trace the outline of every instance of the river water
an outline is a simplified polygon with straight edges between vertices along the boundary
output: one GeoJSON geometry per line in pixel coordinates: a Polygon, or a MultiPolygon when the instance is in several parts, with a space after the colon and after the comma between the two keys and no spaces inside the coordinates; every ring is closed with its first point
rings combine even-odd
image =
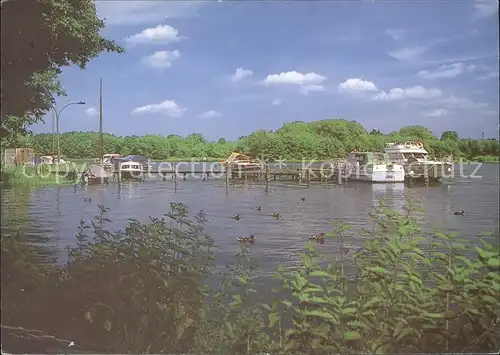
{"type": "MultiPolygon", "coordinates": [[[[97,215],[99,204],[111,209],[106,216],[113,221],[106,226],[111,230],[123,228],[131,217],[147,222],[149,216],[159,216],[170,211],[170,202],[181,202],[187,205],[192,215],[203,209],[209,220],[205,231],[215,239],[217,246],[217,265],[223,267],[239,250],[238,236],[253,234],[257,239],[250,252],[258,263],[260,272],[268,275],[279,263],[289,267],[296,263],[296,253],[302,249],[309,235],[330,230],[332,222],[340,220],[353,226],[346,239],[346,247],[360,247],[365,236],[359,233],[360,229],[371,225],[368,214],[381,198],[388,207],[399,209],[405,204],[404,194],[408,192],[419,197],[426,212],[417,216],[425,227],[453,231],[465,238],[473,238],[482,231],[492,231],[498,229],[499,203],[499,164],[484,164],[476,172],[474,178],[468,177],[478,165],[462,165],[463,177],[459,176],[460,166],[455,167],[456,176],[437,185],[426,188],[422,186],[407,187],[402,184],[373,184],[349,182],[341,186],[330,183],[312,183],[308,186],[301,186],[296,182],[270,182],[267,192],[264,184],[246,183],[233,184],[226,190],[224,178],[203,181],[199,178],[180,179],[176,185],[169,179],[164,182],[160,176],[141,182],[110,183],[106,186],[63,186],[36,188],[2,187],[1,204],[1,236],[16,232],[24,233],[34,243],[44,246],[48,254],[63,263],[67,257],[66,247],[75,245],[77,229],[81,218],[88,220],[97,215]],[[454,211],[466,210],[464,216],[455,216],[454,211]],[[269,215],[276,212],[282,216],[278,221],[269,215]],[[237,221],[229,217],[241,214],[241,220],[237,221]],[[256,210],[254,206],[263,206],[261,211],[256,210]]],[[[338,245],[333,241],[328,240],[317,248],[327,254],[338,254],[338,245]]]]}

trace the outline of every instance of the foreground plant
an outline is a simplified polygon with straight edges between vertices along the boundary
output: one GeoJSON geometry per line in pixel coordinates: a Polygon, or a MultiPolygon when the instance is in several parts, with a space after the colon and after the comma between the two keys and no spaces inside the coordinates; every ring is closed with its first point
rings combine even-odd
{"type": "Polygon", "coordinates": [[[230,353],[251,354],[265,352],[278,354],[301,353],[313,354],[334,353],[459,352],[495,351],[499,348],[500,293],[498,237],[486,236],[465,240],[441,232],[423,233],[418,225],[419,206],[409,199],[406,205],[400,212],[389,209],[381,202],[372,212],[373,226],[369,231],[352,231],[348,225],[338,222],[326,236],[339,257],[335,259],[324,257],[309,243],[299,257],[297,266],[289,271],[280,266],[269,283],[276,283],[270,302],[258,303],[256,266],[250,249],[243,248],[224,274],[220,288],[212,291],[205,286],[213,279],[213,240],[203,233],[203,226],[207,221],[203,212],[189,219],[186,205],[171,203],[171,212],[146,224],[132,219],[123,231],[111,232],[107,228],[106,209],[100,206],[100,215],[89,224],[82,222],[78,236],[78,246],[70,252],[70,261],[62,268],[49,267],[42,278],[36,278],[36,265],[18,257],[27,246],[2,237],[2,256],[7,255],[8,264],[2,263],[2,272],[7,269],[10,275],[21,275],[23,288],[42,290],[31,294],[29,299],[14,296],[19,283],[11,277],[6,278],[10,304],[3,301],[5,292],[2,286],[2,316],[14,325],[31,323],[29,311],[37,310],[39,318],[34,324],[48,333],[73,341],[82,349],[101,352],[136,353],[230,353]],[[353,232],[365,237],[364,247],[356,251],[346,249],[353,232]]]}

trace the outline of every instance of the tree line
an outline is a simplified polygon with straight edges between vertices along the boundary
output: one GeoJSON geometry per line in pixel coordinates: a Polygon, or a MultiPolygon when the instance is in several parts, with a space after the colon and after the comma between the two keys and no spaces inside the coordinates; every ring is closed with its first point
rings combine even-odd
{"type": "MultiPolygon", "coordinates": [[[[431,155],[437,157],[446,157],[452,155],[455,159],[462,158],[469,160],[498,160],[500,148],[499,141],[492,139],[483,140],[460,138],[455,131],[446,131],[439,137],[434,136],[431,130],[422,126],[407,126],[386,135],[377,130],[368,131],[358,122],[341,119],[331,119],[311,122],[296,122],[286,123],[276,131],[258,130],[247,136],[240,137],[235,141],[229,141],[222,138],[216,141],[210,141],[197,132],[183,138],[177,135],[162,136],[158,135],[130,136],[121,137],[108,134],[104,135],[104,153],[132,154],[143,155],[155,160],[165,160],[171,158],[225,158],[235,150],[256,157],[268,157],[272,159],[328,159],[342,157],[354,150],[373,151],[382,151],[387,142],[414,140],[422,141],[431,155]]],[[[60,135],[61,154],[72,159],[87,159],[99,156],[99,134],[95,132],[68,132],[60,135]]],[[[56,140],[54,134],[29,134],[21,138],[16,145],[33,148],[40,155],[51,155],[56,152],[54,148],[56,140]]]]}

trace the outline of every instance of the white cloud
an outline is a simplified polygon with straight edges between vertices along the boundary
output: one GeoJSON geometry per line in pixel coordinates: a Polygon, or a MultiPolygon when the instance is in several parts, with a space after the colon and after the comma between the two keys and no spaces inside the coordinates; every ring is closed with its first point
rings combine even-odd
{"type": "Polygon", "coordinates": [[[179,106],[175,101],[171,100],[166,100],[157,104],[151,104],[134,108],[131,114],[149,114],[160,113],[166,115],[170,117],[182,117],[185,113],[187,109],[179,106]]]}
{"type": "Polygon", "coordinates": [[[463,73],[465,69],[465,63],[460,63],[446,64],[441,66],[432,71],[426,70],[422,70],[418,72],[419,76],[425,79],[431,80],[432,79],[447,78],[451,78],[456,77],[463,73]]]}
{"type": "Polygon", "coordinates": [[[106,18],[105,22],[107,26],[132,26],[159,22],[164,21],[166,17],[171,18],[180,18],[189,17],[195,15],[204,2],[198,1],[115,1],[94,1],[98,16],[102,19],[106,18]]]}
{"type": "Polygon", "coordinates": [[[155,68],[167,68],[171,67],[173,61],[180,58],[180,53],[178,50],[170,51],[165,50],[161,51],[158,51],[149,56],[142,58],[142,63],[150,67],[155,68]]]}
{"type": "Polygon", "coordinates": [[[435,109],[431,111],[426,114],[427,117],[442,117],[447,115],[449,110],[440,108],[439,109],[435,109]]]}
{"type": "Polygon", "coordinates": [[[275,106],[280,106],[282,104],[282,100],[276,99],[272,101],[272,105],[275,106]]]}
{"type": "Polygon", "coordinates": [[[475,0],[474,6],[475,12],[474,17],[478,19],[481,18],[485,18],[494,15],[498,12],[498,1],[496,0],[475,0]]]}
{"type": "Polygon", "coordinates": [[[338,85],[338,91],[345,93],[352,93],[369,92],[373,92],[378,90],[376,86],[373,82],[364,80],[359,78],[349,78],[343,82],[338,85]]]}
{"type": "Polygon", "coordinates": [[[252,75],[253,73],[252,71],[247,69],[241,68],[237,68],[234,74],[232,75],[231,80],[231,81],[235,82],[240,81],[247,77],[252,75]]]}
{"type": "Polygon", "coordinates": [[[210,110],[203,113],[198,116],[200,118],[206,119],[211,118],[215,118],[222,117],[222,114],[213,110],[210,110]]]}
{"type": "Polygon", "coordinates": [[[89,116],[95,116],[99,115],[99,111],[93,107],[89,108],[88,107],[85,111],[85,113],[89,116]]]}
{"type": "Polygon", "coordinates": [[[126,42],[130,44],[163,44],[173,42],[177,42],[181,40],[178,34],[178,30],[171,26],[167,25],[159,25],[153,28],[146,28],[141,32],[133,35],[125,39],[126,42]]]}
{"type": "Polygon", "coordinates": [[[432,99],[437,98],[442,96],[442,91],[436,88],[425,88],[421,86],[416,86],[408,88],[393,88],[388,91],[382,91],[374,95],[372,99],[376,101],[398,101],[407,99],[416,100],[421,100],[432,99]]]}
{"type": "Polygon", "coordinates": [[[423,46],[412,46],[410,47],[406,47],[395,50],[392,51],[388,53],[390,56],[398,60],[405,60],[414,59],[424,53],[427,49],[427,47],[423,46]]]}
{"type": "Polygon", "coordinates": [[[311,85],[319,85],[325,81],[328,78],[313,72],[307,73],[302,73],[294,71],[290,71],[288,72],[282,72],[278,74],[270,74],[264,79],[262,83],[266,85],[296,85],[300,86],[311,85]]]}

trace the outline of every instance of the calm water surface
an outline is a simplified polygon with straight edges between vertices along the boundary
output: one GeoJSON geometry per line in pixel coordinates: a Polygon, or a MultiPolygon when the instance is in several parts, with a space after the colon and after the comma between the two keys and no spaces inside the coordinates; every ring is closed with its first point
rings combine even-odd
{"type": "MultiPolygon", "coordinates": [[[[217,263],[221,267],[239,251],[238,236],[254,234],[258,241],[250,248],[262,273],[269,273],[279,264],[292,267],[296,262],[296,252],[301,250],[309,235],[330,230],[332,221],[341,220],[351,224],[354,228],[348,234],[347,247],[360,247],[364,237],[359,233],[360,229],[371,225],[368,214],[381,198],[385,200],[388,207],[399,209],[404,205],[404,193],[410,192],[419,196],[426,211],[418,217],[426,227],[454,231],[466,238],[473,238],[481,231],[492,231],[498,228],[499,204],[499,164],[484,164],[476,174],[481,175],[481,179],[455,177],[432,187],[406,187],[402,184],[370,184],[349,182],[340,187],[329,183],[313,183],[308,187],[292,183],[270,182],[267,193],[263,184],[234,184],[226,190],[224,179],[204,181],[192,178],[178,181],[176,190],[171,180],[163,181],[160,177],[148,179],[144,182],[112,183],[106,186],[65,186],[28,189],[3,187],[1,199],[1,231],[3,235],[18,231],[25,234],[34,242],[44,245],[51,254],[61,262],[68,256],[65,247],[75,245],[77,228],[81,218],[89,220],[98,214],[98,203],[110,208],[108,216],[112,221],[106,228],[113,230],[124,227],[130,217],[146,222],[149,216],[159,216],[170,211],[170,202],[181,202],[187,204],[191,215],[203,209],[209,220],[205,231],[214,237],[218,246],[217,263]],[[280,220],[275,220],[269,215],[278,211],[282,216],[280,220]],[[465,209],[465,216],[455,216],[453,212],[465,209]],[[242,216],[240,222],[229,218],[238,213],[242,216]],[[259,205],[263,207],[261,213],[253,208],[259,205]],[[85,202],[85,198],[91,198],[91,202],[85,202]]],[[[326,254],[336,254],[338,249],[335,242],[327,240],[325,244],[317,246],[326,254]]],[[[462,169],[467,176],[475,169],[476,165],[466,165],[462,169]]]]}

